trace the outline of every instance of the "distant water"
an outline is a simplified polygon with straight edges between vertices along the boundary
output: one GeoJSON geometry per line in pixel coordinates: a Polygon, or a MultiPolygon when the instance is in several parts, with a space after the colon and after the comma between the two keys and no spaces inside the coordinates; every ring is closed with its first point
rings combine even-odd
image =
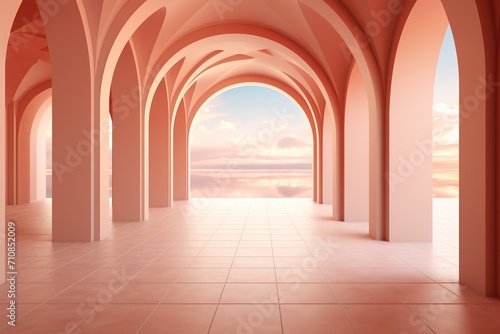
{"type": "MultiPolygon", "coordinates": [[[[203,197],[212,198],[216,197],[223,198],[230,198],[234,197],[239,198],[278,198],[283,197],[308,198],[312,198],[312,173],[308,170],[246,170],[234,172],[228,172],[224,170],[213,170],[192,170],[191,175],[191,197],[198,198],[203,197]]],[[[434,174],[434,197],[439,198],[447,198],[458,197],[458,169],[450,169],[443,172],[434,174]]],[[[52,198],[52,176],[49,172],[46,179],[47,181],[47,198],[52,198]]]]}
{"type": "Polygon", "coordinates": [[[204,197],[209,198],[311,198],[313,194],[312,179],[312,170],[242,170],[234,171],[218,169],[193,169],[191,172],[191,197],[196,198],[204,197]]]}

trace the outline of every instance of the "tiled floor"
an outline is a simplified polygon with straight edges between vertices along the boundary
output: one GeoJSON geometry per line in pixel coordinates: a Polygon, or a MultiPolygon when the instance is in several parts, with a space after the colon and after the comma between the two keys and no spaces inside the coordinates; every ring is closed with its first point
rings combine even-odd
{"type": "MultiPolygon", "coordinates": [[[[109,240],[92,243],[51,243],[50,238],[50,202],[8,208],[8,216],[18,225],[17,327],[7,328],[4,314],[0,332],[17,333],[222,333],[316,334],[327,333],[500,333],[500,301],[481,297],[457,283],[458,271],[456,201],[440,200],[435,202],[435,240],[432,244],[375,242],[366,236],[368,227],[366,223],[341,223],[328,220],[331,206],[314,204],[309,200],[278,200],[274,199],[230,200],[211,200],[205,209],[198,209],[195,201],[178,203],[170,209],[152,209],[150,221],[142,223],[112,223],[112,236],[109,240]]],[[[0,287],[2,309],[6,312],[6,284],[0,287]]]]}

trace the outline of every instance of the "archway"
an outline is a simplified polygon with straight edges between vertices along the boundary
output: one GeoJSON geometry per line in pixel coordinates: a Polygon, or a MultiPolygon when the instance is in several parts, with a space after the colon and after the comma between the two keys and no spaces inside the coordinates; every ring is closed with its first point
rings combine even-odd
{"type": "Polygon", "coordinates": [[[417,1],[407,14],[407,18],[400,27],[400,37],[394,43],[394,55],[390,85],[389,118],[389,172],[386,176],[389,187],[389,241],[424,241],[428,242],[432,240],[432,121],[434,86],[437,64],[445,32],[448,25],[446,14],[440,2],[433,0],[417,1]]]}
{"type": "Polygon", "coordinates": [[[19,107],[20,122],[16,134],[16,143],[15,147],[17,159],[15,161],[15,177],[10,190],[13,195],[13,204],[25,204],[34,201],[41,200],[46,198],[46,157],[47,150],[46,139],[46,134],[48,125],[51,120],[51,88],[42,87],[41,90],[36,89],[31,91],[24,97],[20,100],[19,107]]]}
{"type": "MultiPolygon", "coordinates": [[[[267,29],[244,25],[232,25],[228,27],[214,26],[189,35],[162,56],[157,63],[160,67],[155,76],[151,76],[151,89],[146,101],[146,111],[150,108],[158,85],[167,74],[166,82],[176,77],[176,73],[182,69],[188,55],[193,52],[207,47],[224,49],[225,45],[247,43],[261,53],[270,55],[277,54],[289,67],[278,72],[275,68],[265,70],[279,73],[280,78],[271,78],[276,81],[284,81],[280,85],[290,85],[305,102],[313,104],[310,117],[318,117],[317,131],[318,135],[317,146],[317,175],[321,176],[321,146],[322,116],[325,111],[335,113],[335,119],[340,111],[339,102],[335,92],[323,70],[317,62],[290,40],[267,29]],[[300,81],[300,74],[306,77],[305,83],[300,81]]],[[[191,100],[193,96],[200,96],[200,90],[207,92],[212,92],[228,81],[234,82],[240,78],[227,78],[223,76],[225,80],[221,80],[219,75],[213,85],[200,84],[197,80],[187,83],[178,90],[169,89],[169,107],[174,123],[178,113],[185,103],[190,109],[199,102],[191,100]]],[[[340,175],[344,163],[338,163],[335,170],[337,185],[335,197],[334,216],[338,219],[343,219],[343,180],[336,174],[340,175]]],[[[253,72],[239,74],[243,77],[261,77],[267,73],[262,74],[262,68],[258,68],[257,74],[253,72]]],[[[317,179],[318,191],[314,194],[321,203],[321,179],[317,179]]],[[[202,60],[198,64],[208,61],[220,52],[213,52],[202,60]]],[[[343,161],[343,150],[338,149],[336,161],[343,161]]],[[[229,58],[233,60],[237,56],[229,58]]]]}
{"type": "Polygon", "coordinates": [[[228,87],[205,102],[204,106],[197,112],[190,127],[191,196],[204,198],[221,197],[313,197],[312,175],[313,143],[311,125],[296,102],[275,87],[245,83],[228,87]],[[207,137],[216,138],[217,145],[205,146],[207,137]]]}
{"type": "Polygon", "coordinates": [[[460,282],[485,295],[492,296],[497,294],[497,289],[500,285],[495,273],[500,267],[496,259],[498,239],[495,233],[498,222],[496,200],[497,185],[493,181],[497,172],[496,161],[497,157],[495,133],[499,130],[495,121],[496,107],[495,89],[498,91],[498,78],[497,74],[498,61],[496,27],[492,13],[495,10],[493,4],[471,1],[457,3],[449,0],[442,0],[454,36],[458,59],[460,90],[459,134],[460,138],[460,195],[459,268],[460,282]],[[469,13],[465,17],[462,13],[469,13]]]}

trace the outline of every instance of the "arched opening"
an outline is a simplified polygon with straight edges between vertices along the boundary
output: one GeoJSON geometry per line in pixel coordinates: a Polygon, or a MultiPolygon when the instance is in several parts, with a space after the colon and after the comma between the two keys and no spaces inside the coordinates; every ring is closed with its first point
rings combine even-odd
{"type": "Polygon", "coordinates": [[[459,126],[460,146],[460,188],[459,199],[460,203],[459,216],[460,221],[459,242],[459,281],[484,295],[491,296],[497,295],[498,279],[493,268],[498,267],[496,247],[498,240],[495,235],[498,226],[496,197],[497,186],[493,181],[498,171],[495,162],[497,155],[497,142],[495,136],[498,130],[495,120],[496,108],[496,100],[495,91],[498,85],[497,70],[498,57],[496,27],[491,14],[494,10],[489,4],[474,1],[462,2],[446,1],[442,1],[446,10],[456,45],[460,84],[459,88],[460,100],[459,126]],[[462,13],[469,13],[465,17],[462,13]]]}
{"type": "Polygon", "coordinates": [[[194,198],[313,198],[313,175],[312,164],[314,147],[311,126],[302,109],[290,98],[282,92],[263,85],[258,86],[246,84],[235,88],[231,87],[208,100],[195,116],[189,130],[190,162],[190,195],[194,198]]]}
{"type": "Polygon", "coordinates": [[[37,127],[33,126],[31,137],[30,149],[31,161],[31,176],[30,187],[31,201],[37,201],[44,200],[47,198],[52,198],[52,113],[51,104],[44,109],[40,111],[42,115],[37,127]]]}
{"type": "Polygon", "coordinates": [[[419,1],[413,6],[403,27],[396,51],[391,87],[390,116],[390,171],[388,178],[390,189],[390,240],[433,242],[436,248],[430,258],[440,263],[440,267],[436,268],[424,263],[419,264],[419,270],[437,282],[458,282],[459,278],[458,211],[458,84],[458,70],[456,49],[446,13],[440,1],[419,1]],[[432,12],[433,18],[428,16],[432,12]]]}
{"type": "Polygon", "coordinates": [[[459,222],[458,212],[459,180],[459,83],[458,62],[453,35],[450,27],[448,27],[442,46],[436,73],[434,96],[433,121],[433,240],[449,247],[447,254],[441,256],[453,265],[447,270],[453,273],[453,278],[458,279],[456,268],[459,264],[458,258],[459,222]]]}
{"type": "Polygon", "coordinates": [[[47,177],[46,173],[47,155],[47,134],[48,128],[51,122],[51,89],[42,89],[41,91],[37,90],[31,91],[22,98],[18,104],[18,112],[20,116],[20,120],[17,131],[15,133],[16,142],[15,147],[15,165],[13,169],[15,172],[15,178],[10,189],[12,201],[11,204],[27,204],[32,202],[44,200],[47,196],[47,177]]]}
{"type": "Polygon", "coordinates": [[[455,45],[451,28],[448,29],[444,38],[437,70],[434,97],[434,131],[433,135],[434,139],[434,169],[433,174],[434,178],[433,191],[434,198],[458,198],[459,192],[459,164],[458,160],[459,156],[459,83],[458,62],[455,45]]]}
{"type": "Polygon", "coordinates": [[[444,9],[439,1],[426,0],[415,3],[401,29],[399,38],[394,46],[394,60],[390,87],[389,116],[389,172],[386,176],[389,187],[389,241],[432,241],[432,146],[434,86],[437,64],[448,22],[444,9]]]}

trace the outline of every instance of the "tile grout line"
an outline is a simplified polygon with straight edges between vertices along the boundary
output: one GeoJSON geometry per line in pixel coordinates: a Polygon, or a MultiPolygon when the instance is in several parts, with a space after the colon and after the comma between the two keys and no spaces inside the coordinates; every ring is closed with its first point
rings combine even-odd
{"type": "MultiPolygon", "coordinates": [[[[235,252],[233,256],[233,259],[229,268],[229,270],[220,295],[215,309],[214,314],[208,328],[207,334],[211,332],[214,321],[217,314],[217,312],[221,303],[222,297],[223,295],[234,263],[239,246],[240,243],[248,220],[248,211],[244,226],[239,238],[237,248],[236,246],[235,252]]],[[[226,216],[224,220],[226,220],[228,216],[226,216]]],[[[221,223],[219,227],[220,229],[220,226],[224,223],[221,223]]]]}

